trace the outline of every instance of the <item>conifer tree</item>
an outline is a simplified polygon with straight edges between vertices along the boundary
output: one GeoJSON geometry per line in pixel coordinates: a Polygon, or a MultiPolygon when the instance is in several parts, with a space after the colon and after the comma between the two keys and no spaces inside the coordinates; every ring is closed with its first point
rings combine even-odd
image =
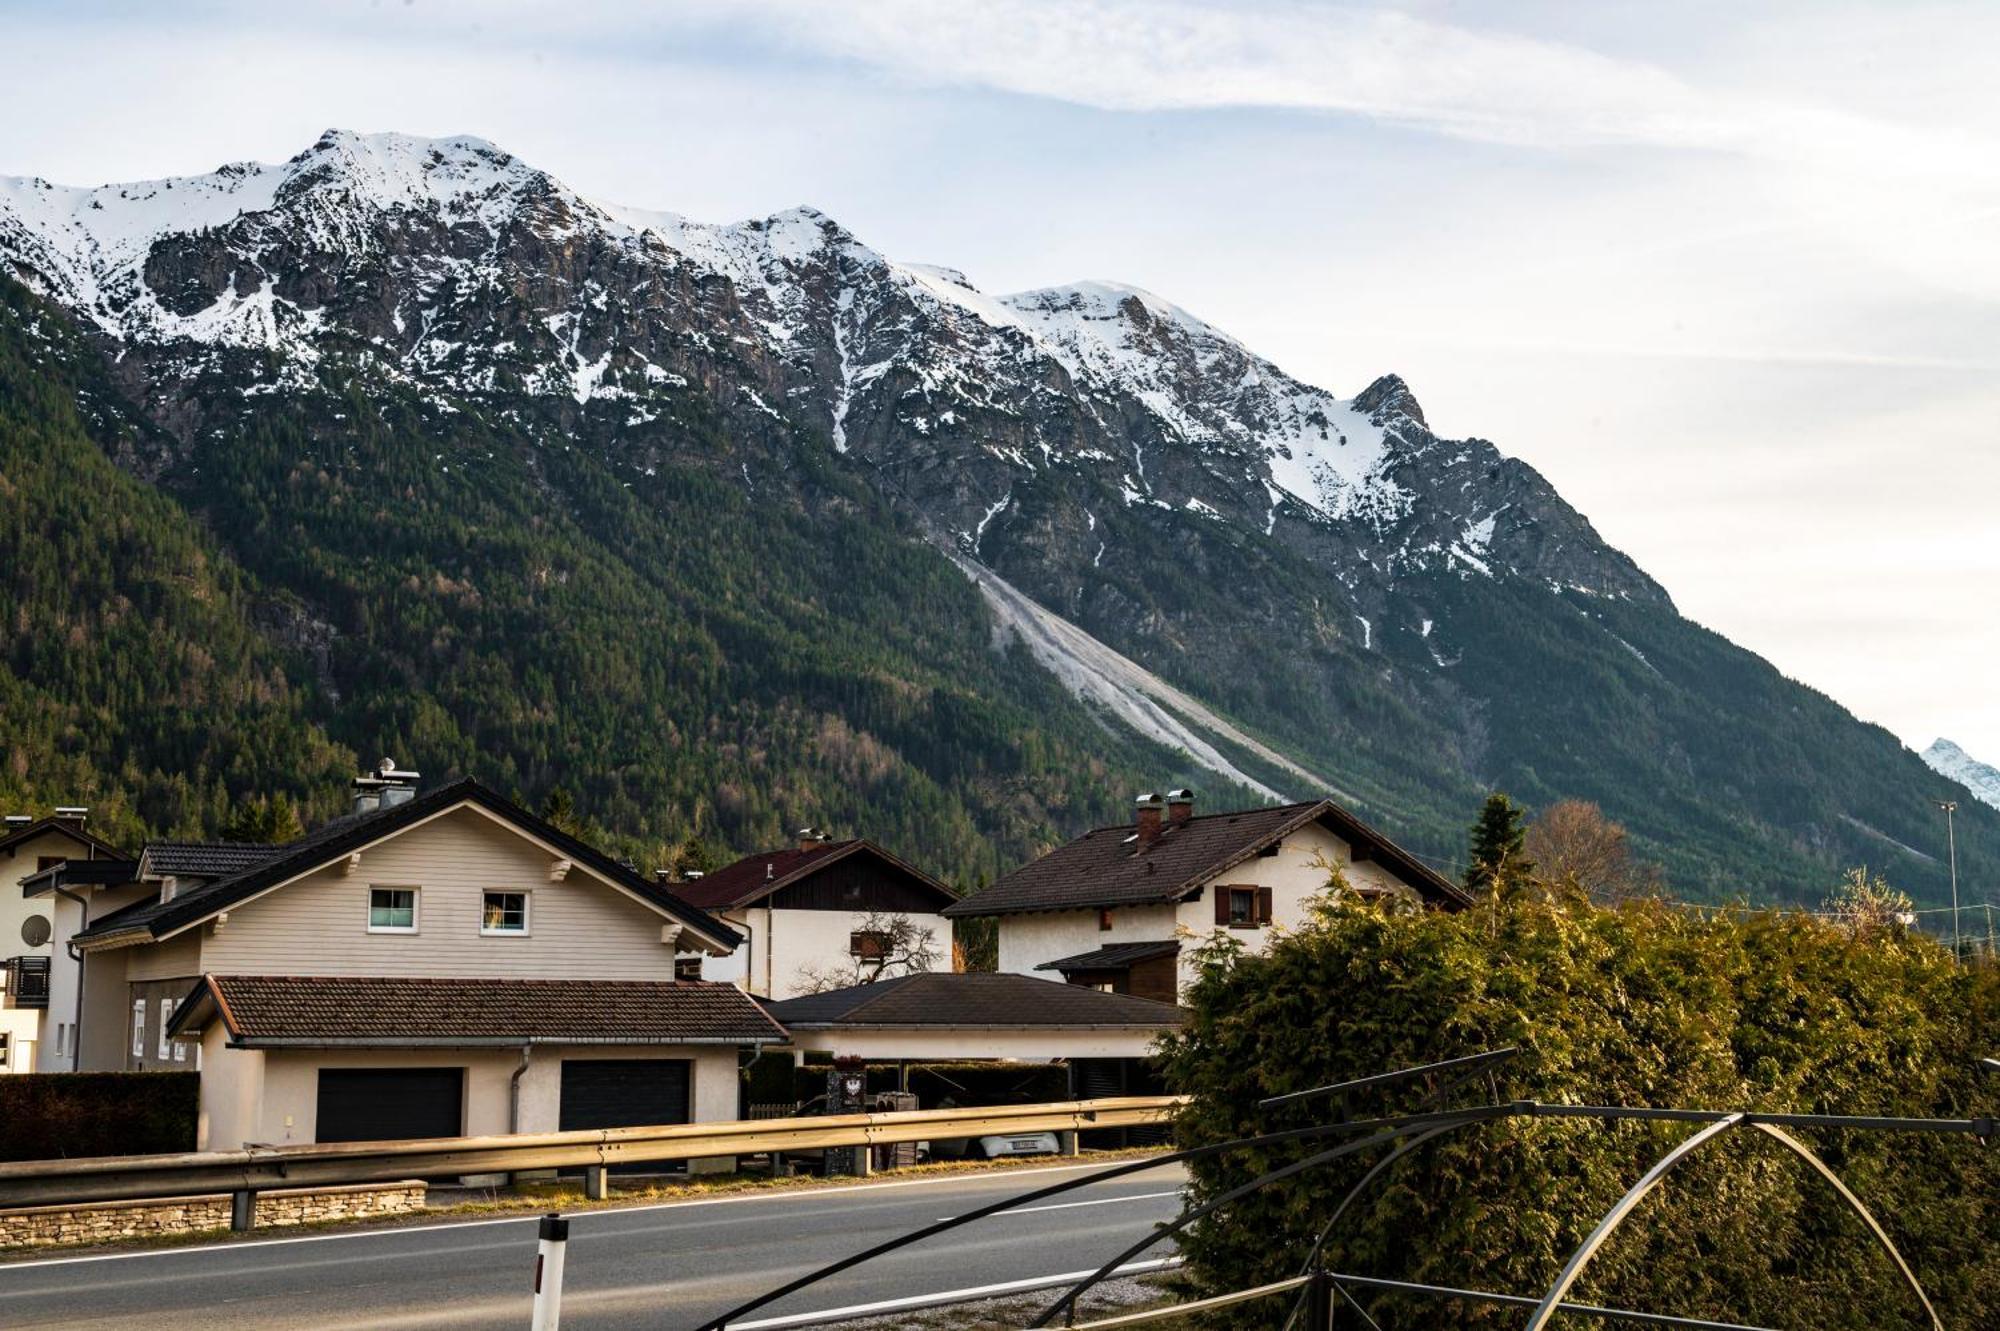
{"type": "Polygon", "coordinates": [[[1491,892],[1502,886],[1517,883],[1532,874],[1534,865],[1524,856],[1523,810],[1502,792],[1494,792],[1488,796],[1470,833],[1470,857],[1463,881],[1468,890],[1478,893],[1491,892]]]}

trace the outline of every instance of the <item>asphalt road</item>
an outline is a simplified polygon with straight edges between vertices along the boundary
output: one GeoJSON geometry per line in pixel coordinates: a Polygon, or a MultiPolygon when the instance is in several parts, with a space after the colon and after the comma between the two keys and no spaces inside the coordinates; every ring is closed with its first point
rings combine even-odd
{"type": "MultiPolygon", "coordinates": [[[[303,1328],[528,1327],[537,1221],[529,1218],[442,1223],[396,1230],[307,1236],[0,1265],[0,1327],[180,1328],[270,1327],[303,1328]]],[[[1060,1180],[1054,1171],[1013,1172],[893,1182],[825,1192],[769,1193],[578,1214],[571,1224],[563,1309],[565,1329],[647,1327],[683,1331],[785,1280],[865,1246],[1000,1198],[1060,1180]]],[[[834,1278],[755,1314],[759,1318],[1021,1279],[1094,1267],[1179,1209],[1180,1168],[1168,1166],[1060,1196],[1034,1210],[977,1222],[834,1278]]]]}

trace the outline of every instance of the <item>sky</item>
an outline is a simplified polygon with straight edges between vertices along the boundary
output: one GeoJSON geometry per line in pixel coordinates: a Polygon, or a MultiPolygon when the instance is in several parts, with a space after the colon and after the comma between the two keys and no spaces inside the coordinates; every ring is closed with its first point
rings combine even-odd
{"type": "Polygon", "coordinates": [[[1349,395],[1385,371],[1403,375],[1441,435],[1484,437],[1531,464],[1668,589],[1681,609],[1920,748],[1941,734],[2000,765],[2000,97],[2000,6],[1817,0],[1362,5],[1061,0],[742,0],[726,3],[190,0],[176,5],[0,0],[8,56],[0,90],[0,172],[84,185],[208,171],[228,160],[289,158],[328,128],[485,136],[592,197],[724,222],[810,202],[892,258],[952,265],[996,293],[1094,277],[1137,284],[1181,304],[1302,378],[1349,395]]]}

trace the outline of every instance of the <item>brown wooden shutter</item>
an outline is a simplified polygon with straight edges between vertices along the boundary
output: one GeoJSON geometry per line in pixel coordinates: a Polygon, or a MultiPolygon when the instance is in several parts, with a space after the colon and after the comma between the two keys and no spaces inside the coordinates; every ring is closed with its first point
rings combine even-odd
{"type": "Polygon", "coordinates": [[[1259,924],[1268,924],[1272,922],[1273,916],[1273,889],[1269,887],[1257,887],[1256,892],[1256,916],[1259,924]]]}
{"type": "Polygon", "coordinates": [[[1213,889],[1215,912],[1215,923],[1219,926],[1228,926],[1231,921],[1231,908],[1232,890],[1225,886],[1219,886],[1213,889]]]}

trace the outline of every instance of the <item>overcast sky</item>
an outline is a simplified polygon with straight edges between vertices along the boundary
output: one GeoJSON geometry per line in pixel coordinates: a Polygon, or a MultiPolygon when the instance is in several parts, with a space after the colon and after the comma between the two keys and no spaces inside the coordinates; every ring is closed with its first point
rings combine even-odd
{"type": "Polygon", "coordinates": [[[1190,308],[1302,377],[1349,395],[1386,370],[1406,377],[1441,434],[1483,436],[1531,463],[1671,591],[1681,608],[1920,748],[1941,733],[2000,764],[2000,58],[2000,6],[1830,3],[1491,3],[1182,5],[1121,0],[754,0],[725,4],[445,3],[0,3],[9,74],[0,83],[0,171],[84,184],[206,171],[227,160],[288,158],[328,127],[484,136],[594,196],[721,222],[811,202],[892,257],[953,265],[996,292],[1094,277],[1137,283],[1190,308]]]}

